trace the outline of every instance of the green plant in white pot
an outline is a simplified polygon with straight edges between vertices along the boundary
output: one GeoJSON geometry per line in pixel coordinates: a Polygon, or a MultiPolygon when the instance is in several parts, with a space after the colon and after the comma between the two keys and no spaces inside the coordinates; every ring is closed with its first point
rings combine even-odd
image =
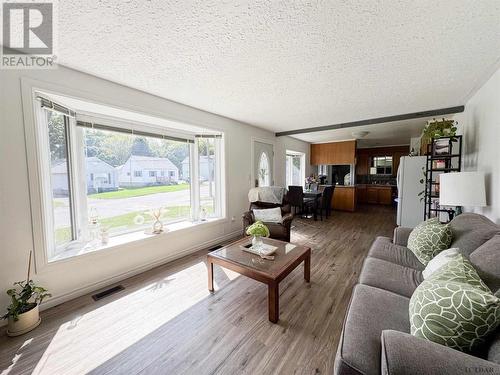
{"type": "Polygon", "coordinates": [[[434,119],[432,121],[428,121],[423,130],[422,137],[422,141],[426,143],[430,143],[434,138],[445,137],[453,137],[456,135],[458,122],[452,119],[446,119],[444,118],[440,120],[434,119]]]}
{"type": "MultiPolygon", "coordinates": [[[[26,280],[13,283],[15,287],[6,291],[11,300],[11,304],[8,306],[6,314],[2,316],[2,319],[8,319],[8,324],[7,335],[12,336],[19,336],[32,330],[40,324],[41,320],[39,314],[39,307],[43,300],[51,295],[45,288],[36,285],[29,277],[30,271],[30,266],[28,266],[28,276],[26,280]]],[[[31,252],[30,257],[29,264],[31,264],[31,252]]]]}
{"type": "Polygon", "coordinates": [[[260,221],[256,221],[256,222],[249,226],[246,231],[246,234],[249,235],[253,236],[252,242],[252,246],[255,250],[259,251],[262,248],[263,244],[262,237],[269,237],[270,233],[269,230],[266,225],[265,225],[260,221]]]}

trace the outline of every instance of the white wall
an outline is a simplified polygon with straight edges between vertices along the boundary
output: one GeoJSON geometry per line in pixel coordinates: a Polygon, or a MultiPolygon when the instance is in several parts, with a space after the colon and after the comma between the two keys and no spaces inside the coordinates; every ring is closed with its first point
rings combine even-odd
{"type": "Polygon", "coordinates": [[[459,130],[464,136],[464,156],[463,165],[465,171],[484,171],[486,176],[487,207],[483,208],[468,209],[467,211],[472,211],[484,214],[494,221],[500,224],[500,68],[471,98],[465,105],[465,112],[454,117],[459,123],[459,130]]]}
{"type": "Polygon", "coordinates": [[[64,87],[67,91],[77,90],[103,103],[164,117],[178,119],[188,123],[201,124],[222,130],[225,134],[227,212],[228,220],[222,223],[204,225],[196,228],[194,232],[187,235],[185,231],[172,232],[148,239],[93,253],[52,264],[37,273],[34,278],[53,293],[53,297],[46,307],[105,285],[192,251],[199,249],[233,235],[241,230],[241,215],[248,207],[247,194],[250,187],[252,137],[275,141],[277,146],[275,152],[277,181],[285,182],[285,148],[306,152],[309,161],[309,144],[288,137],[277,139],[270,132],[229,119],[186,106],[63,67],[53,70],[0,71],[1,104],[0,113],[0,269],[0,312],[8,305],[8,299],[4,292],[13,282],[24,279],[28,252],[33,247],[32,228],[21,92],[21,76],[64,87]]]}

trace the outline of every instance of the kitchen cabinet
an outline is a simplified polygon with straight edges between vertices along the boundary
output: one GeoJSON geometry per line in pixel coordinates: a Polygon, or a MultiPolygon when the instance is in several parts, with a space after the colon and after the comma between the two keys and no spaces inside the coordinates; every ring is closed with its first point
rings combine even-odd
{"type": "Polygon", "coordinates": [[[409,146],[392,146],[388,147],[366,148],[357,149],[356,154],[357,163],[356,164],[356,176],[366,176],[370,175],[370,168],[371,162],[374,157],[392,157],[392,176],[395,177],[399,166],[401,156],[408,155],[409,151],[409,146]]]}
{"type": "Polygon", "coordinates": [[[374,204],[378,204],[378,188],[374,187],[367,187],[366,199],[367,203],[374,204]]]}
{"type": "Polygon", "coordinates": [[[334,194],[332,198],[332,208],[336,210],[349,211],[355,211],[356,207],[356,190],[355,186],[344,186],[336,185],[334,190],[334,194]]]}
{"type": "Polygon", "coordinates": [[[367,186],[366,191],[366,202],[372,204],[391,205],[392,201],[392,192],[393,188],[390,186],[367,186]]]}
{"type": "Polygon", "coordinates": [[[356,197],[357,203],[358,203],[362,204],[367,203],[367,190],[366,185],[357,185],[356,188],[356,197]]]}
{"type": "Polygon", "coordinates": [[[393,176],[397,176],[397,172],[399,167],[400,162],[400,158],[403,156],[408,155],[408,153],[400,152],[395,152],[393,155],[393,176]]]}
{"type": "Polygon", "coordinates": [[[340,165],[355,164],[356,145],[356,141],[345,141],[343,142],[337,142],[317,144],[311,144],[311,150],[310,161],[312,165],[340,165]]]}
{"type": "Polygon", "coordinates": [[[358,155],[356,159],[356,174],[359,175],[369,175],[370,159],[368,155],[364,153],[358,154],[358,155]]]}
{"type": "Polygon", "coordinates": [[[379,204],[386,205],[391,205],[392,192],[392,188],[380,188],[378,192],[378,198],[379,204]]]}

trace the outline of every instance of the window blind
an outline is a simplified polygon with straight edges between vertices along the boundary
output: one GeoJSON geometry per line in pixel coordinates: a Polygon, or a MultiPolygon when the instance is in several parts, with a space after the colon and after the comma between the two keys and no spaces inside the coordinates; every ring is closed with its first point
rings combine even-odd
{"type": "Polygon", "coordinates": [[[36,99],[40,101],[42,108],[46,108],[53,111],[58,112],[71,117],[75,117],[76,113],[73,111],[64,106],[54,102],[46,98],[37,95],[36,99]]]}
{"type": "Polygon", "coordinates": [[[192,139],[176,137],[162,134],[129,129],[96,123],[94,123],[83,121],[77,121],[77,126],[82,127],[93,129],[111,131],[140,136],[150,137],[155,138],[161,139],[181,142],[194,143],[192,139]]]}

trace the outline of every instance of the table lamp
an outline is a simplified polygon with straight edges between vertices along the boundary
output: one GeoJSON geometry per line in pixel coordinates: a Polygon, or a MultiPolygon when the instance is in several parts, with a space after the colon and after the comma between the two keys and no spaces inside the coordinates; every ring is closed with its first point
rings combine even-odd
{"type": "Polygon", "coordinates": [[[440,206],[456,206],[456,215],[462,214],[462,206],[477,207],[482,207],[486,206],[485,181],[485,176],[483,172],[458,172],[454,173],[445,173],[439,175],[440,187],[439,202],[440,206]]]}

